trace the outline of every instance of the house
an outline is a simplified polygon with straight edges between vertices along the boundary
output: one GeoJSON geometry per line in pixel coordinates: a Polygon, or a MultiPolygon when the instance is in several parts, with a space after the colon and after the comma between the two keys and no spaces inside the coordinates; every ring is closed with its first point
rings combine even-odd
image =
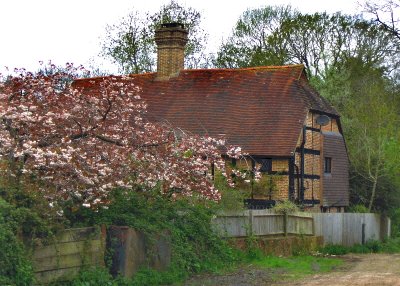
{"type": "MultiPolygon", "coordinates": [[[[148,104],[148,116],[151,121],[167,121],[172,125],[195,134],[226,138],[228,143],[239,146],[250,155],[253,166],[265,173],[267,184],[256,192],[250,191],[246,201],[250,207],[261,208],[273,205],[276,201],[289,199],[297,202],[309,210],[342,212],[349,202],[348,167],[348,158],[339,115],[334,108],[309,85],[303,65],[273,66],[236,69],[184,69],[184,50],[187,39],[187,32],[180,23],[163,24],[157,31],[155,39],[158,47],[157,72],[131,75],[132,80],[141,88],[143,97],[148,104]]],[[[241,162],[231,162],[236,165],[241,162]]]]}

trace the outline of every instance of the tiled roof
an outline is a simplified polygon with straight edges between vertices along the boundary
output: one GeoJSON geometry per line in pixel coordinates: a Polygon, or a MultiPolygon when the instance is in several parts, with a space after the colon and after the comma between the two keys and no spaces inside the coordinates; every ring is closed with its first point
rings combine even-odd
{"type": "Polygon", "coordinates": [[[142,90],[142,96],[148,104],[148,114],[150,120],[167,121],[174,126],[201,135],[219,136],[224,135],[228,143],[240,146],[247,152],[253,155],[281,156],[288,157],[294,151],[308,110],[313,109],[333,115],[337,115],[336,111],[309,86],[304,73],[303,65],[248,68],[242,69],[218,69],[182,70],[178,77],[163,81],[156,81],[156,73],[131,75],[132,79],[142,90]]]}

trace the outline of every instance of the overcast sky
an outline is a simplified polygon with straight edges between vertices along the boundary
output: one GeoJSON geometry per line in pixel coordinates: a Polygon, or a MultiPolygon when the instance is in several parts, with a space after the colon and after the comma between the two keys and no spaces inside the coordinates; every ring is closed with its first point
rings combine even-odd
{"type": "MultiPolygon", "coordinates": [[[[90,61],[94,61],[96,65],[101,65],[102,61],[99,57],[101,37],[105,34],[105,25],[115,23],[129,12],[133,10],[155,12],[159,9],[161,5],[169,3],[169,0],[69,0],[2,0],[0,11],[0,32],[1,36],[0,53],[0,72],[4,72],[4,65],[10,68],[25,67],[31,70],[38,68],[38,62],[51,60],[55,63],[63,65],[67,62],[89,66],[90,61]]],[[[254,8],[269,5],[289,4],[303,12],[326,11],[330,13],[341,11],[345,13],[353,14],[359,11],[356,0],[251,0],[244,1],[223,0],[176,0],[185,7],[192,7],[201,12],[203,19],[203,26],[209,35],[209,45],[215,52],[223,39],[227,38],[239,16],[248,8],[254,8]]]]}

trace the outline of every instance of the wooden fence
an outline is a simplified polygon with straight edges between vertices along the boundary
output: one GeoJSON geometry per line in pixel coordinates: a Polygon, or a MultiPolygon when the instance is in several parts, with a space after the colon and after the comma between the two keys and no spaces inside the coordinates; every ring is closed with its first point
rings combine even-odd
{"type": "Polygon", "coordinates": [[[250,235],[260,236],[273,235],[286,235],[290,234],[305,235],[314,235],[313,218],[310,213],[297,213],[286,215],[274,213],[272,210],[246,210],[246,211],[226,213],[222,213],[213,219],[213,229],[219,234],[224,237],[244,237],[250,235]]]}
{"type": "Polygon", "coordinates": [[[361,244],[371,240],[381,240],[386,237],[390,237],[390,219],[382,215],[369,213],[309,213],[301,212],[287,215],[277,214],[270,210],[247,210],[240,212],[223,213],[214,218],[213,223],[214,230],[220,235],[224,237],[245,237],[249,235],[262,236],[287,235],[287,234],[302,235],[309,235],[322,236],[325,244],[337,244],[347,246],[351,246],[358,243],[361,244]]]}
{"type": "Polygon", "coordinates": [[[355,244],[361,244],[369,240],[381,240],[386,237],[390,237],[390,219],[382,215],[369,213],[311,213],[314,219],[315,235],[324,237],[324,244],[337,244],[347,246],[351,246],[355,244]]]}

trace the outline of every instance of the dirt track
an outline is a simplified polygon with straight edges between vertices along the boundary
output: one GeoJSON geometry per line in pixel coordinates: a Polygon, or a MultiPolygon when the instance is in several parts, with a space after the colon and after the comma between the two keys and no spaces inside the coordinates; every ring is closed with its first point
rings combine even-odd
{"type": "Polygon", "coordinates": [[[282,276],[277,270],[265,269],[255,269],[251,267],[242,268],[233,273],[225,275],[203,275],[194,277],[183,285],[192,286],[260,286],[264,285],[287,286],[311,286],[315,285],[334,286],[368,286],[400,286],[400,254],[366,254],[362,255],[350,254],[341,257],[344,261],[344,265],[334,271],[328,273],[311,276],[295,281],[279,281],[279,277],[282,276]]]}
{"type": "Polygon", "coordinates": [[[359,255],[351,254],[342,257],[345,263],[339,270],[325,274],[314,275],[314,276],[294,282],[276,283],[271,285],[280,285],[309,286],[317,285],[332,286],[362,286],[371,285],[382,286],[395,286],[400,285],[400,254],[371,254],[359,255]]]}

